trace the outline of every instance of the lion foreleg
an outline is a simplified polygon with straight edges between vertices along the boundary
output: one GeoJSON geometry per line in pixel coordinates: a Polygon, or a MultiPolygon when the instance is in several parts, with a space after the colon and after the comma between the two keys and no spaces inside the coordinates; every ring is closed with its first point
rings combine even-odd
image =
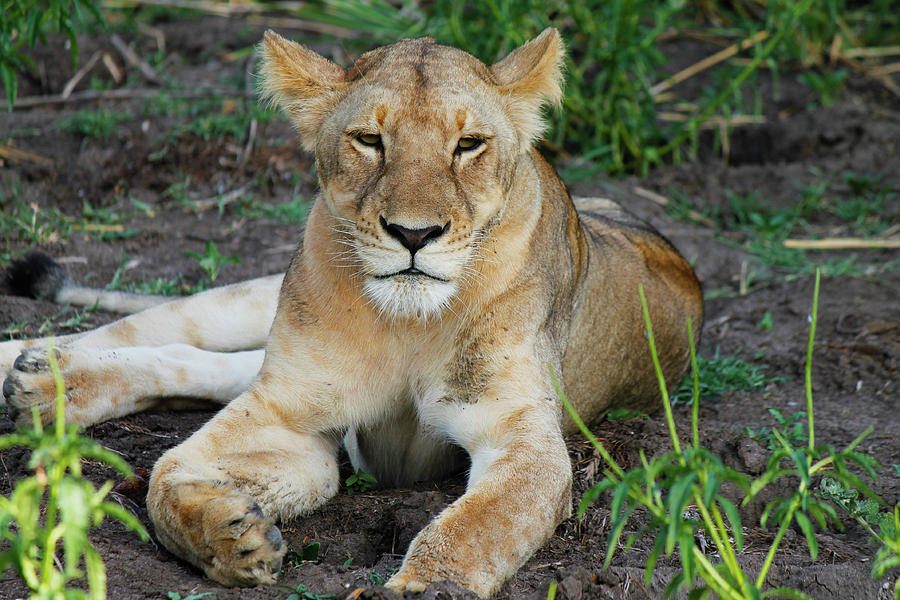
{"type": "Polygon", "coordinates": [[[150,483],[147,505],[159,539],[170,551],[203,569],[209,577],[226,585],[250,585],[275,582],[285,550],[275,519],[286,519],[311,511],[332,497],[339,489],[337,454],[338,443],[334,436],[302,428],[303,421],[294,422],[264,400],[266,387],[260,384],[232,402],[183,444],[164,454],[154,468],[150,483]]]}
{"type": "Polygon", "coordinates": [[[420,532],[411,544],[400,570],[388,581],[387,586],[396,590],[420,591],[429,583],[446,579],[457,582],[484,597],[490,596],[509,577],[551,536],[558,523],[571,513],[571,468],[554,409],[548,406],[523,407],[519,404],[505,409],[482,400],[479,404],[462,407],[452,421],[469,425],[458,439],[471,454],[472,464],[467,492],[420,532]]]}

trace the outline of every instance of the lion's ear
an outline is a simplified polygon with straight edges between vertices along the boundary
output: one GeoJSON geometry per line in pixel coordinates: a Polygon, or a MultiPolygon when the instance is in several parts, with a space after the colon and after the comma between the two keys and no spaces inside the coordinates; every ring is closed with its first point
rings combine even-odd
{"type": "Polygon", "coordinates": [[[314,150],[316,134],[329,113],[343,96],[347,87],[345,70],[308,48],[288,40],[270,30],[265,33],[261,46],[260,87],[263,98],[283,109],[300,134],[304,148],[310,151],[314,150]]]}
{"type": "Polygon", "coordinates": [[[558,31],[550,26],[534,39],[524,44],[489,68],[499,83],[499,91],[506,104],[507,112],[519,132],[523,147],[531,144],[544,130],[545,124],[541,111],[543,104],[558,104],[562,97],[562,87],[563,79],[562,66],[565,50],[558,31]]]}

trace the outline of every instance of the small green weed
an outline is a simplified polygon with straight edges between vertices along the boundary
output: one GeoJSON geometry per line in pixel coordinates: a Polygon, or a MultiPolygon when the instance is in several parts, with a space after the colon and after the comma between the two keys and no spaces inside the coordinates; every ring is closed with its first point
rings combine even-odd
{"type": "Polygon", "coordinates": [[[158,278],[139,281],[130,281],[126,271],[127,258],[123,252],[119,266],[114,273],[110,282],[104,289],[149,295],[156,295],[173,296],[188,295],[200,290],[188,284],[180,274],[168,279],[158,278]]]}
{"type": "Polygon", "coordinates": [[[206,274],[210,283],[215,282],[220,270],[227,264],[235,264],[240,263],[240,258],[236,256],[222,256],[219,251],[216,244],[211,240],[207,240],[205,244],[205,251],[203,255],[194,251],[186,251],[184,254],[198,261],[201,268],[206,274]]]}
{"type": "Polygon", "coordinates": [[[849,75],[847,69],[839,69],[829,72],[806,71],[798,75],[798,80],[816,95],[820,104],[827,107],[833,104],[837,100],[842,89],[849,75]]]}
{"type": "Polygon", "coordinates": [[[285,600],[326,600],[334,597],[334,594],[315,594],[309,591],[307,587],[303,584],[298,584],[294,591],[285,598],[285,600]]]}
{"type": "MultiPolygon", "coordinates": [[[[881,545],[873,561],[872,578],[883,578],[889,570],[900,566],[900,502],[896,505],[891,513],[881,513],[879,502],[872,498],[860,498],[858,491],[842,482],[826,477],[821,480],[818,491],[819,496],[833,503],[864,527],[881,545]]],[[[894,583],[894,598],[900,600],[900,575],[894,583]]]]}
{"type": "Polygon", "coordinates": [[[119,124],[130,119],[131,115],[127,113],[115,113],[107,109],[94,110],[84,109],[60,121],[59,126],[68,133],[80,135],[87,138],[100,139],[107,138],[119,124]]]}
{"type": "MultiPolygon", "coordinates": [[[[766,367],[749,364],[736,356],[721,356],[717,347],[712,358],[708,360],[698,356],[697,367],[700,384],[699,395],[701,399],[719,397],[727,393],[742,391],[748,391],[764,389],[767,384],[784,380],[777,377],[767,378],[764,372],[766,367]]],[[[688,375],[681,382],[672,396],[673,403],[691,403],[694,394],[692,377],[688,375]]]]}
{"type": "Polygon", "coordinates": [[[230,135],[237,139],[243,139],[246,135],[252,119],[256,119],[261,124],[265,124],[272,120],[277,113],[271,109],[252,104],[248,107],[231,108],[228,112],[212,112],[197,117],[184,127],[178,128],[170,134],[176,136],[185,131],[191,132],[201,137],[205,140],[220,139],[230,135]]]}
{"type": "Polygon", "coordinates": [[[180,594],[181,593],[169,591],[167,595],[169,600],[199,600],[208,596],[212,596],[213,592],[207,592],[196,594],[192,594],[183,598],[180,594]]]}
{"type": "Polygon", "coordinates": [[[624,420],[636,418],[646,419],[650,416],[642,412],[619,407],[612,410],[606,415],[606,420],[624,420]]]}
{"type": "Polygon", "coordinates": [[[358,468],[355,473],[346,478],[345,483],[348,494],[361,493],[365,492],[373,488],[377,483],[377,479],[372,475],[358,468]]]}
{"type": "Polygon", "coordinates": [[[0,573],[12,567],[36,598],[90,598],[94,600],[105,598],[106,586],[106,571],[101,557],[86,536],[91,527],[97,527],[107,516],[117,520],[146,540],[150,538],[137,518],[118,504],[105,500],[114,484],[109,480],[97,490],[82,474],[81,467],[83,459],[95,460],[109,466],[127,477],[133,476],[131,470],[124,460],[89,438],[80,435],[77,425],[65,426],[65,397],[64,384],[56,362],[56,353],[51,347],[48,356],[56,384],[56,420],[52,428],[43,429],[36,408],[33,409],[34,424],[31,429],[5,435],[0,440],[0,451],[17,445],[33,449],[28,465],[35,475],[17,481],[9,497],[0,496],[0,536],[7,548],[0,554],[0,573]],[[86,577],[89,593],[67,587],[70,583],[86,577]],[[56,555],[61,542],[62,558],[56,555]]]}
{"type": "Polygon", "coordinates": [[[278,204],[269,204],[252,200],[245,203],[238,204],[237,211],[238,216],[251,219],[256,219],[264,217],[273,219],[281,223],[292,224],[301,224],[305,222],[312,200],[300,196],[294,196],[291,200],[278,204]]]}
{"type": "Polygon", "coordinates": [[[310,562],[315,563],[319,562],[319,556],[321,548],[320,542],[312,542],[312,543],[304,545],[299,552],[293,549],[289,549],[288,554],[291,564],[296,567],[297,566],[304,562],[310,562]]]}
{"type": "Polygon", "coordinates": [[[805,411],[799,411],[790,416],[782,416],[781,412],[774,408],[768,406],[767,410],[776,422],[776,426],[771,428],[763,426],[758,431],[745,426],[744,433],[750,438],[764,445],[770,450],[775,450],[779,445],[779,436],[787,440],[790,444],[795,445],[804,443],[808,440],[804,424],[807,416],[805,411]]]}
{"type": "Polygon", "coordinates": [[[369,576],[369,581],[374,585],[379,585],[383,586],[390,578],[394,574],[400,569],[389,567],[385,570],[388,571],[383,575],[379,573],[373,569],[369,576]]]}

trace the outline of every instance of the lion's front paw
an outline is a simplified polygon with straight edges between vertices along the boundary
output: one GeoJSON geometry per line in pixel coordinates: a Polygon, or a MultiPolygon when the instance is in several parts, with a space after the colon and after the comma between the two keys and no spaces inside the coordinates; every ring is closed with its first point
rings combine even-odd
{"type": "MultiPolygon", "coordinates": [[[[33,407],[37,408],[39,417],[44,424],[53,420],[55,407],[56,387],[50,368],[47,351],[39,349],[29,349],[24,351],[17,358],[3,383],[2,390],[7,403],[9,417],[18,424],[23,425],[31,421],[33,407]]],[[[57,360],[61,356],[56,350],[57,360]]]]}
{"type": "Polygon", "coordinates": [[[204,506],[201,525],[212,557],[202,562],[204,570],[209,577],[226,585],[250,585],[274,583],[278,575],[286,549],[280,531],[273,523],[273,519],[266,517],[259,505],[248,496],[241,494],[212,499],[204,506]]]}

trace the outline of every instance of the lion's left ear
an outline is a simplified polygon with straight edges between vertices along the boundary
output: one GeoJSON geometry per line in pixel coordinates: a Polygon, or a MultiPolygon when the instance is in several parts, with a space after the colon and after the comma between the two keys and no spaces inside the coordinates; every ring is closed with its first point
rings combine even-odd
{"type": "Polygon", "coordinates": [[[270,30],[265,33],[261,46],[260,86],[263,97],[282,108],[290,119],[300,135],[304,148],[309,151],[314,151],[317,134],[325,119],[344,95],[347,87],[345,70],[308,48],[288,40],[270,30]]]}
{"type": "Polygon", "coordinates": [[[546,126],[541,111],[544,104],[557,104],[561,101],[563,77],[562,67],[565,51],[559,32],[551,27],[544,30],[539,36],[516,49],[503,59],[489,68],[499,83],[499,90],[501,97],[506,104],[507,112],[518,131],[523,150],[538,138],[546,126]]]}

